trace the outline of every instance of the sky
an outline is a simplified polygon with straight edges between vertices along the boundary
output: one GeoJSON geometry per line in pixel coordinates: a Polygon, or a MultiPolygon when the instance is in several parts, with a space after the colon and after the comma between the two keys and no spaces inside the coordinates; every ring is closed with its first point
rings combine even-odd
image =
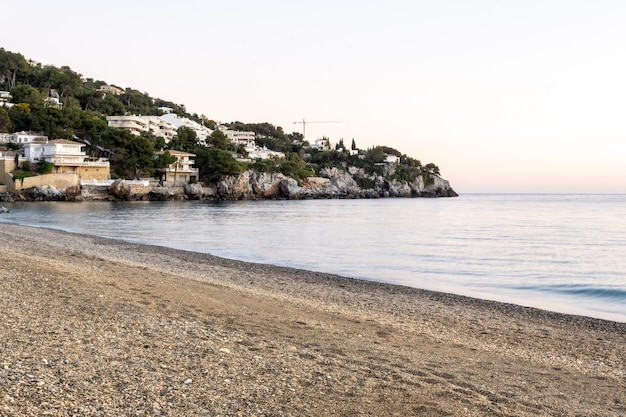
{"type": "Polygon", "coordinates": [[[341,139],[362,149],[378,145],[390,146],[423,162],[438,164],[442,175],[458,193],[626,193],[626,24],[626,1],[524,0],[351,1],[239,0],[118,1],[97,2],[33,0],[4,4],[1,47],[47,65],[68,66],[85,77],[135,89],[186,106],[187,110],[221,122],[268,122],[289,132],[302,131],[302,120],[306,120],[306,139],[312,141],[325,135],[334,143],[341,139]]]}

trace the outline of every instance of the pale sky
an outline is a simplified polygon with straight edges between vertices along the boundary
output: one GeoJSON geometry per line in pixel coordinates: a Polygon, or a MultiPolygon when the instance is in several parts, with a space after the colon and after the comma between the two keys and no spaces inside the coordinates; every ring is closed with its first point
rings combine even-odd
{"type": "Polygon", "coordinates": [[[267,122],[283,127],[286,132],[303,131],[299,120],[342,122],[306,124],[307,140],[323,136],[349,143],[354,138],[359,149],[386,144],[422,161],[435,163],[457,192],[626,192],[626,2],[602,0],[482,1],[441,0],[331,1],[243,0],[111,1],[103,2],[33,0],[3,4],[2,47],[44,64],[66,65],[86,77],[133,89],[187,106],[187,110],[223,122],[267,122]]]}

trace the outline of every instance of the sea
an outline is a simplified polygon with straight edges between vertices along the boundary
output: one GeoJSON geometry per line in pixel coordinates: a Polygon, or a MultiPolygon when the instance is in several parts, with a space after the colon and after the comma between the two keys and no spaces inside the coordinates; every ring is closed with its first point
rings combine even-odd
{"type": "Polygon", "coordinates": [[[404,198],[337,200],[262,201],[83,202],[2,203],[11,213],[0,214],[0,222],[49,228],[210,254],[233,259],[332,273],[348,277],[445,292],[626,323],[626,195],[566,194],[468,194],[455,198],[404,198]]]}

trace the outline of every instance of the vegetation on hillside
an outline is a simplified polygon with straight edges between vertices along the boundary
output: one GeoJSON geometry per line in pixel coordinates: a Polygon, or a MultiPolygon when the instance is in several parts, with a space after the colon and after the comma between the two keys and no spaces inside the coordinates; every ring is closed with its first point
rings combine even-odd
{"type": "Polygon", "coordinates": [[[420,161],[412,158],[390,147],[379,146],[359,152],[353,139],[349,150],[340,140],[333,150],[322,151],[310,148],[300,133],[286,134],[281,127],[266,123],[245,123],[236,121],[227,125],[228,129],[255,132],[257,145],[286,154],[282,160],[259,160],[244,164],[233,158],[234,153],[245,154],[245,150],[232,144],[221,131],[215,130],[205,143],[200,143],[194,131],[186,127],[179,128],[175,139],[166,144],[165,139],[144,131],[138,137],[127,131],[108,126],[106,116],[134,114],[141,115],[162,115],[160,108],[167,107],[180,116],[189,118],[214,130],[216,123],[206,117],[188,113],[184,105],[151,97],[147,94],[130,88],[122,89],[123,93],[116,95],[99,90],[106,82],[83,77],[67,66],[57,67],[28,61],[23,55],[0,49],[0,90],[10,92],[13,106],[9,108],[0,107],[0,132],[35,131],[54,139],[61,138],[84,141],[89,156],[108,158],[111,162],[113,177],[131,178],[150,175],[169,161],[166,156],[154,157],[156,151],[171,149],[194,153],[201,180],[213,183],[223,175],[236,174],[247,168],[265,172],[280,172],[299,180],[318,174],[324,167],[345,170],[350,166],[362,169],[355,178],[363,188],[371,188],[375,176],[412,182],[421,175],[428,185],[434,175],[439,175],[439,168],[433,164],[422,165],[420,161]],[[401,162],[392,169],[385,168],[384,162],[388,155],[398,156],[401,162]]]}

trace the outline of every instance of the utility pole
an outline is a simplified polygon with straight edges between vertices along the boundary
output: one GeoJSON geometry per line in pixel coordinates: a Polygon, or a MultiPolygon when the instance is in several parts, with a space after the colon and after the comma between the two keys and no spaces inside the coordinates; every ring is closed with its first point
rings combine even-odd
{"type": "Polygon", "coordinates": [[[307,123],[343,123],[340,121],[306,121],[303,117],[303,120],[301,121],[292,122],[295,124],[302,124],[302,129],[303,139],[306,140],[306,134],[305,132],[307,123]]]}

